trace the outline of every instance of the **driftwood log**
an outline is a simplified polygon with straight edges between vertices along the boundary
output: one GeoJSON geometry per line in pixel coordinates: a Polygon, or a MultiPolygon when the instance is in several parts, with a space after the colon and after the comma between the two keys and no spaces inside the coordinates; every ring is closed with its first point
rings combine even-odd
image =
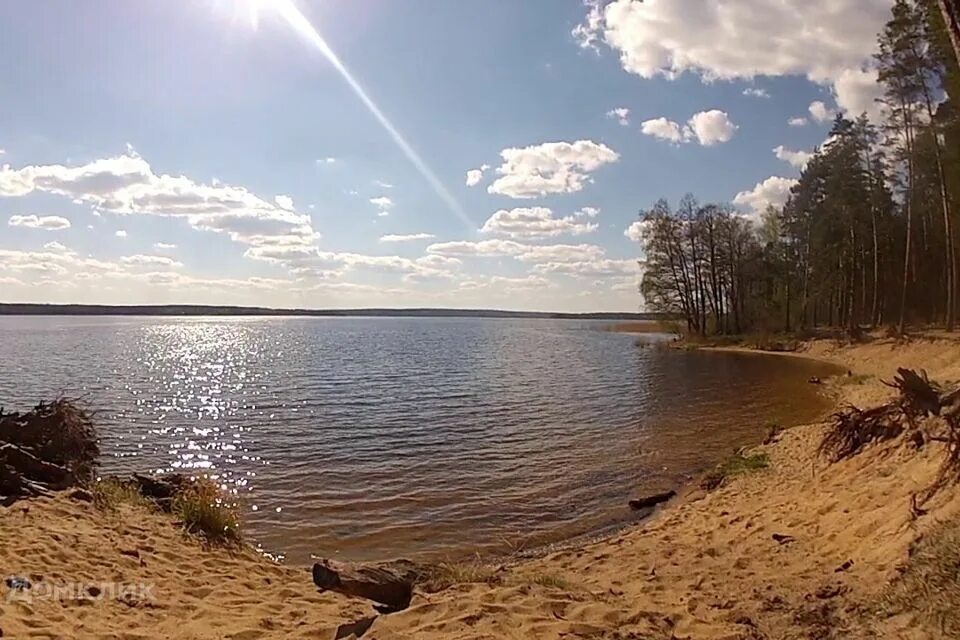
{"type": "Polygon", "coordinates": [[[676,492],[672,490],[654,494],[640,498],[631,500],[628,503],[631,509],[640,510],[654,507],[671,499],[676,496],[676,492]]]}
{"type": "Polygon", "coordinates": [[[325,559],[313,565],[312,573],[314,583],[322,590],[328,590],[348,596],[369,599],[382,605],[381,612],[393,612],[405,609],[409,606],[413,593],[413,588],[422,571],[419,566],[409,561],[401,560],[381,564],[349,563],[325,559]]]}

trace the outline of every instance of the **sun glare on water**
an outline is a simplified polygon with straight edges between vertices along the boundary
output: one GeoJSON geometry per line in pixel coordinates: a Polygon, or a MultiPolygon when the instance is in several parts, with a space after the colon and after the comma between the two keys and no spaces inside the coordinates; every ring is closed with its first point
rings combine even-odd
{"type": "Polygon", "coordinates": [[[234,7],[237,13],[245,13],[251,27],[257,30],[262,19],[276,17],[294,30],[297,35],[316,48],[339,73],[401,151],[432,188],[437,195],[472,233],[476,227],[456,199],[446,188],[433,171],[406,140],[353,76],[319,32],[300,10],[294,0],[236,0],[234,7]]]}

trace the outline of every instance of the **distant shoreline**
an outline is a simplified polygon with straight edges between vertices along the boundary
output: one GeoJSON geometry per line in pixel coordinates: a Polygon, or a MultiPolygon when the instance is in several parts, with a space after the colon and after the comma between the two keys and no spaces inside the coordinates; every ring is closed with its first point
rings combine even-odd
{"type": "Polygon", "coordinates": [[[607,320],[664,320],[664,315],[655,313],[599,312],[575,313],[557,312],[515,311],[488,309],[404,308],[310,309],[290,309],[259,307],[205,305],[108,305],[62,304],[0,303],[0,315],[45,315],[50,316],[73,315],[87,316],[106,315],[135,316],[282,316],[305,317],[460,317],[607,320]]]}

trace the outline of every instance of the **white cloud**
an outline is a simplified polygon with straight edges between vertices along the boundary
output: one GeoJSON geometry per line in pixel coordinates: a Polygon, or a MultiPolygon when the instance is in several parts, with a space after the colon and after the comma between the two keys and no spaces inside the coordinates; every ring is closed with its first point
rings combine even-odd
{"type": "Polygon", "coordinates": [[[627,238],[634,242],[641,242],[645,226],[644,220],[636,220],[628,226],[624,233],[627,238]]]}
{"type": "Polygon", "coordinates": [[[611,119],[615,119],[623,127],[629,126],[630,122],[629,118],[630,114],[630,109],[625,107],[617,107],[607,112],[606,116],[611,119]]]}
{"type": "Polygon", "coordinates": [[[117,230],[114,235],[119,238],[126,238],[128,235],[126,230],[117,230]]]}
{"type": "Polygon", "coordinates": [[[729,141],[739,127],[729,118],[728,113],[715,109],[707,111],[702,111],[693,115],[683,127],[678,123],[663,117],[644,121],[641,125],[641,133],[668,141],[676,144],[696,140],[703,146],[710,146],[729,141]]]}
{"type": "Polygon", "coordinates": [[[166,267],[175,268],[183,266],[182,263],[165,256],[161,256],[137,254],[138,255],[124,256],[119,259],[121,263],[127,265],[155,267],[166,267]]]}
{"type": "Polygon", "coordinates": [[[811,103],[808,109],[810,114],[814,120],[819,123],[822,123],[830,121],[835,117],[836,112],[826,106],[825,102],[817,100],[811,103]]]}
{"type": "Polygon", "coordinates": [[[369,200],[369,202],[377,207],[378,211],[378,216],[387,216],[394,205],[392,199],[386,196],[378,196],[369,200]]]}
{"type": "Polygon", "coordinates": [[[763,88],[748,87],[744,89],[742,93],[744,96],[761,98],[768,99],[772,96],[763,88]]]}
{"type": "Polygon", "coordinates": [[[730,119],[727,113],[713,108],[713,110],[696,113],[687,124],[701,145],[708,146],[728,142],[733,136],[738,127],[730,119]]]}
{"type": "Polygon", "coordinates": [[[813,153],[802,151],[795,151],[787,149],[782,144],[772,149],[777,158],[786,162],[802,170],[813,156],[813,153]]]}
{"type": "Polygon", "coordinates": [[[517,277],[498,276],[477,278],[461,282],[458,288],[462,291],[473,291],[485,289],[493,289],[499,292],[522,291],[540,289],[553,288],[557,286],[542,276],[532,274],[527,276],[517,277]]]}
{"type": "MultiPolygon", "coordinates": [[[[125,155],[97,160],[81,166],[46,165],[26,166],[16,170],[6,165],[0,168],[0,196],[17,197],[39,192],[64,196],[76,202],[92,205],[96,210],[121,215],[137,214],[175,217],[185,219],[192,228],[227,234],[234,241],[252,245],[298,242],[304,244],[313,243],[319,236],[312,228],[310,218],[259,197],[242,187],[232,186],[215,181],[210,185],[198,183],[187,177],[155,173],[148,162],[131,150],[125,155]]],[[[293,204],[280,197],[283,204],[293,204]]]]}
{"type": "Polygon", "coordinates": [[[538,264],[533,267],[533,272],[541,274],[560,274],[578,277],[590,278],[622,275],[627,274],[637,274],[639,270],[638,262],[632,259],[618,260],[603,258],[589,260],[561,262],[547,262],[538,264]]]}
{"type": "Polygon", "coordinates": [[[772,176],[759,183],[752,190],[739,192],[733,200],[734,204],[745,207],[754,215],[761,215],[769,206],[780,207],[785,204],[790,194],[790,190],[798,181],[794,179],[772,176]]]}
{"type": "Polygon", "coordinates": [[[685,140],[684,131],[678,123],[663,117],[647,120],[641,123],[641,132],[646,135],[669,141],[677,144],[685,140]]]}
{"type": "Polygon", "coordinates": [[[394,185],[381,180],[374,180],[373,184],[378,187],[386,189],[390,189],[394,188],[394,185]]]}
{"type": "Polygon", "coordinates": [[[282,209],[292,211],[295,209],[293,200],[290,196],[284,195],[277,195],[274,199],[276,204],[282,209]]]}
{"type": "Polygon", "coordinates": [[[594,218],[598,216],[601,210],[599,208],[590,206],[586,206],[574,212],[573,216],[579,217],[583,217],[594,218]]]}
{"type": "Polygon", "coordinates": [[[337,163],[337,159],[333,157],[323,157],[325,158],[320,158],[316,160],[316,165],[329,165],[337,163]]]}
{"type": "Polygon", "coordinates": [[[177,244],[158,242],[153,245],[155,249],[160,250],[172,250],[177,248],[177,244]]]}
{"type": "Polygon", "coordinates": [[[804,117],[793,117],[788,120],[788,125],[792,127],[800,127],[808,125],[808,120],[804,117]]]}
{"type": "Polygon", "coordinates": [[[382,243],[394,243],[415,241],[433,239],[436,237],[432,234],[426,233],[416,233],[414,234],[390,234],[381,236],[379,240],[382,243]]]}
{"type": "Polygon", "coordinates": [[[863,113],[867,114],[869,119],[874,122],[881,122],[884,116],[883,107],[877,100],[882,96],[882,87],[878,82],[876,69],[846,69],[837,79],[834,86],[836,100],[839,107],[845,111],[848,117],[855,118],[863,113]]]}
{"type": "Polygon", "coordinates": [[[62,252],[68,251],[66,246],[56,241],[51,241],[44,244],[43,248],[49,251],[62,252]]]}
{"type": "Polygon", "coordinates": [[[590,174],[605,165],[616,162],[620,156],[606,145],[588,140],[580,140],[575,142],[552,142],[521,148],[507,148],[500,152],[504,163],[495,170],[500,177],[488,187],[488,192],[520,199],[540,197],[550,194],[572,193],[581,191],[585,183],[591,180],[590,174]]]}
{"type": "Polygon", "coordinates": [[[513,257],[522,262],[531,263],[582,261],[604,258],[604,249],[596,245],[583,244],[577,245],[560,244],[552,245],[533,245],[509,240],[492,239],[479,241],[457,241],[433,244],[427,247],[427,253],[455,257],[513,257]]]}
{"type": "Polygon", "coordinates": [[[764,76],[802,75],[816,83],[829,86],[838,93],[845,74],[862,69],[876,48],[876,36],[889,17],[891,0],[697,0],[695,6],[674,0],[592,0],[586,20],[572,32],[581,45],[597,48],[602,42],[618,54],[623,69],[646,79],[661,75],[672,79],[686,72],[697,74],[705,80],[750,80],[764,76]]]}
{"type": "Polygon", "coordinates": [[[486,171],[490,169],[490,165],[484,164],[477,169],[472,169],[467,171],[465,184],[470,187],[475,186],[481,182],[486,171]]]}
{"type": "Polygon", "coordinates": [[[8,222],[9,226],[15,226],[46,230],[50,231],[61,230],[71,227],[71,223],[68,219],[60,216],[39,216],[35,214],[27,215],[14,215],[10,217],[8,222]]]}
{"type": "Polygon", "coordinates": [[[483,225],[481,232],[501,235],[517,239],[530,239],[556,237],[562,235],[580,235],[596,231],[599,226],[595,223],[588,223],[580,221],[576,216],[569,216],[562,218],[555,218],[551,209],[543,207],[517,208],[509,210],[500,210],[494,213],[483,225]]]}

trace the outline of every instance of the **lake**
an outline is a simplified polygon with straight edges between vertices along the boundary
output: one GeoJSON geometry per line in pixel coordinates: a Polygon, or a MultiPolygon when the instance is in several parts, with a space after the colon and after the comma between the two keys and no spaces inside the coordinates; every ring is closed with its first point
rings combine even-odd
{"type": "Polygon", "coordinates": [[[269,552],[293,563],[307,563],[312,555],[350,559],[380,559],[402,556],[426,560],[456,558],[474,552],[495,554],[603,532],[638,517],[625,506],[629,497],[672,486],[730,455],[737,447],[760,440],[769,423],[798,424],[820,418],[829,405],[806,379],[837,372],[823,363],[768,355],[694,352],[635,346],[636,336],[605,331],[603,322],[531,319],[403,318],[0,317],[0,406],[20,410],[60,393],[80,398],[93,410],[103,445],[102,474],[177,471],[215,476],[239,501],[247,537],[269,552]]]}

